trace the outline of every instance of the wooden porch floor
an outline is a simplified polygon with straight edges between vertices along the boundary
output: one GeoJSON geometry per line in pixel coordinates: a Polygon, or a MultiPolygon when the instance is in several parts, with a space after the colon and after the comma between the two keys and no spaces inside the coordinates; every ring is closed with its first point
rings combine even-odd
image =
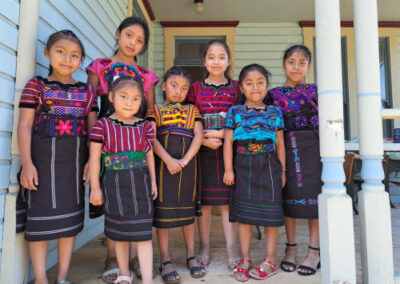
{"type": "MultiPolygon", "coordinates": [[[[207,276],[199,280],[191,278],[185,264],[185,248],[181,231],[180,229],[172,229],[170,235],[170,239],[171,257],[176,267],[182,278],[182,283],[238,283],[230,272],[226,266],[226,257],[223,234],[221,228],[219,216],[212,216],[211,242],[212,246],[211,252],[212,256],[211,264],[207,270],[207,276]]],[[[77,283],[84,284],[99,284],[103,283],[101,277],[106,251],[102,241],[103,235],[101,234],[86,245],[73,254],[69,278],[77,283]]],[[[321,279],[320,270],[315,276],[305,277],[300,276],[296,273],[286,273],[280,270],[278,274],[270,279],[262,282],[265,283],[271,283],[290,284],[288,283],[308,284],[321,283],[321,279]]],[[[400,272],[400,204],[396,204],[397,209],[392,209],[392,221],[394,249],[393,253],[394,255],[395,269],[400,272]]],[[[307,250],[308,240],[307,221],[301,220],[298,224],[298,261],[302,260],[307,250]]],[[[260,241],[256,238],[256,231],[254,230],[252,246],[252,257],[256,264],[264,258],[264,239],[260,241]]],[[[355,225],[356,253],[357,273],[358,283],[362,283],[361,276],[361,259],[360,250],[359,223],[356,215],[354,219],[355,225]]],[[[285,239],[285,233],[283,227],[279,231],[279,240],[277,254],[277,258],[278,264],[283,257],[285,239]]],[[[154,265],[157,269],[159,265],[159,253],[157,245],[156,237],[153,238],[154,250],[154,265]]],[[[56,269],[54,266],[49,272],[49,283],[53,283],[56,276],[56,269]]],[[[153,283],[163,283],[158,273],[153,283]]],[[[261,282],[249,279],[248,284],[261,282]]],[[[141,283],[137,279],[134,283],[141,283]]]]}

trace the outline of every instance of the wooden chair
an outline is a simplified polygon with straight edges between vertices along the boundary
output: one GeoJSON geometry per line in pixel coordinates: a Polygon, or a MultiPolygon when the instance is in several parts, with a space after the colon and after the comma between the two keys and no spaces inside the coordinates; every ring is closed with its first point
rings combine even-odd
{"type": "Polygon", "coordinates": [[[347,153],[349,154],[345,154],[345,158],[344,165],[343,165],[346,178],[345,183],[346,189],[346,193],[351,197],[353,205],[353,210],[356,216],[357,214],[358,216],[358,211],[355,205],[356,204],[356,200],[355,198],[356,196],[354,192],[354,186],[353,177],[354,175],[353,168],[355,160],[355,154],[351,153],[347,153]]]}

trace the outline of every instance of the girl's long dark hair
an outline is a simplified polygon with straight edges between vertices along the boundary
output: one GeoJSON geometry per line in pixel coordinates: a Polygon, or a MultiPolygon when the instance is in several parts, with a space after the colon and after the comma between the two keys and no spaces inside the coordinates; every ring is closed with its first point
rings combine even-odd
{"type": "MultiPolygon", "coordinates": [[[[85,56],[85,49],[81,41],[80,40],[73,31],[69,30],[62,30],[54,33],[50,35],[46,43],[46,47],[47,52],[50,52],[51,47],[58,41],[63,39],[68,40],[69,40],[76,43],[80,46],[81,52],[81,63],[85,56]]],[[[50,62],[48,77],[52,74],[53,70],[53,69],[50,62]]]]}
{"type": "Polygon", "coordinates": [[[309,64],[311,63],[312,56],[310,51],[307,46],[301,45],[294,45],[285,50],[283,58],[283,63],[285,63],[286,59],[287,59],[295,52],[300,52],[304,54],[304,55],[307,59],[309,64]]]}
{"type": "MultiPolygon", "coordinates": [[[[244,79],[248,73],[255,70],[259,72],[266,78],[267,86],[269,85],[270,81],[271,74],[264,66],[257,64],[251,64],[244,67],[243,67],[239,75],[239,79],[238,81],[240,86],[241,86],[244,80],[244,79]]],[[[245,95],[241,92],[239,97],[238,104],[242,104],[241,105],[245,104],[246,100],[246,99],[245,95]]]]}

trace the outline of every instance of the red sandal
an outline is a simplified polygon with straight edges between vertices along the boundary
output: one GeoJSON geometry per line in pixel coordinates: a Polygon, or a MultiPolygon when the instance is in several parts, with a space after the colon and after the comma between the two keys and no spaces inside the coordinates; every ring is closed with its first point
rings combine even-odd
{"type": "Polygon", "coordinates": [[[264,260],[261,264],[254,267],[250,269],[249,273],[250,277],[251,277],[258,280],[263,280],[268,278],[273,275],[277,273],[278,266],[274,263],[267,259],[264,259],[264,260]],[[265,265],[272,267],[272,271],[268,273],[268,272],[265,271],[263,267],[265,265]]]}
{"type": "Polygon", "coordinates": [[[246,282],[249,278],[249,270],[251,267],[252,262],[250,259],[246,258],[242,258],[238,264],[238,266],[235,270],[234,268],[234,275],[236,280],[242,282],[246,282]]]}

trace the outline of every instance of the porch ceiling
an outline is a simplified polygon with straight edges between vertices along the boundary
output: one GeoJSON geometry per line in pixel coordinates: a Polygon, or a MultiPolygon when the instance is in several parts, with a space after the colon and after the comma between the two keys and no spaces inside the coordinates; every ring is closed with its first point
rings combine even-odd
{"type": "MultiPolygon", "coordinates": [[[[298,22],[302,20],[314,20],[314,0],[204,0],[204,12],[198,15],[194,10],[193,0],[149,0],[157,22],[162,21],[238,21],[247,23],[284,22],[298,22]]],[[[400,21],[400,0],[378,0],[378,16],[380,21],[400,21]]],[[[341,0],[341,21],[352,21],[353,17],[352,0],[341,0]]]]}

